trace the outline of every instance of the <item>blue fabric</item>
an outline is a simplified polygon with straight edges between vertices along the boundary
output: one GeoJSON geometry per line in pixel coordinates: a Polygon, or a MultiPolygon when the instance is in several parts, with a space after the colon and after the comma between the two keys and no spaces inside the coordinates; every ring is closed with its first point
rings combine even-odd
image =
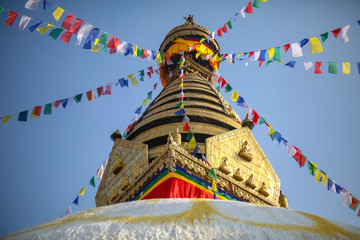
{"type": "Polygon", "coordinates": [[[121,87],[126,87],[124,86],[129,87],[128,82],[128,80],[123,78],[119,79],[118,81],[121,87]]]}
{"type": "Polygon", "coordinates": [[[44,10],[52,6],[53,4],[53,3],[47,0],[44,0],[43,7],[44,10]]]}
{"type": "Polygon", "coordinates": [[[157,55],[155,51],[151,51],[152,53],[152,60],[155,60],[157,55]]]}
{"type": "Polygon", "coordinates": [[[360,74],[360,62],[357,62],[358,73],[360,74]]]}
{"type": "Polygon", "coordinates": [[[217,192],[214,192],[213,199],[218,199],[216,193],[217,192]]]}
{"type": "Polygon", "coordinates": [[[29,32],[33,32],[38,26],[42,24],[42,21],[41,20],[37,20],[36,18],[36,24],[32,26],[31,25],[28,29],[31,31],[29,32]]]}
{"type": "Polygon", "coordinates": [[[305,38],[302,40],[301,39],[300,46],[302,47],[308,43],[309,41],[309,39],[305,38]]]}
{"type": "Polygon", "coordinates": [[[237,105],[242,106],[240,107],[244,107],[245,100],[244,102],[244,100],[240,95],[237,100],[237,105]]]}
{"type": "Polygon", "coordinates": [[[276,130],[276,134],[275,139],[280,143],[282,138],[280,133],[277,131],[276,130]]]}
{"type": "Polygon", "coordinates": [[[181,115],[185,114],[185,109],[183,108],[174,113],[178,116],[183,116],[181,115]]]}
{"type": "Polygon", "coordinates": [[[335,186],[337,195],[338,194],[340,194],[340,193],[343,189],[343,188],[335,183],[334,182],[335,186]]]}
{"type": "Polygon", "coordinates": [[[140,106],[140,107],[136,109],[135,114],[141,114],[142,106],[140,106]]]}
{"type": "Polygon", "coordinates": [[[24,112],[20,112],[18,117],[18,121],[21,121],[26,122],[27,121],[28,111],[22,111],[24,112]]]}
{"type": "Polygon", "coordinates": [[[197,143],[196,146],[194,150],[191,155],[196,156],[197,154],[200,149],[197,143]]]}
{"type": "Polygon", "coordinates": [[[79,196],[77,196],[75,200],[74,199],[73,204],[78,205],[79,203],[79,196]]]}
{"type": "Polygon", "coordinates": [[[358,24],[360,25],[360,20],[358,20],[358,24]]]}
{"type": "Polygon", "coordinates": [[[97,28],[93,28],[90,32],[85,41],[85,43],[83,47],[83,49],[91,49],[91,42],[95,40],[98,35],[100,30],[97,28]]]}
{"type": "Polygon", "coordinates": [[[67,102],[68,104],[68,99],[67,98],[62,100],[62,104],[63,108],[66,108],[67,102]]]}
{"type": "Polygon", "coordinates": [[[258,60],[260,61],[264,61],[265,59],[265,55],[267,50],[261,50],[260,55],[258,60]]]}
{"type": "Polygon", "coordinates": [[[133,53],[132,44],[130,43],[129,42],[126,48],[126,50],[124,54],[126,57],[129,53],[130,54],[132,55],[133,53]]]}
{"type": "Polygon", "coordinates": [[[288,67],[294,68],[294,67],[296,63],[296,61],[291,61],[287,63],[286,62],[285,66],[290,66],[288,67]]]}

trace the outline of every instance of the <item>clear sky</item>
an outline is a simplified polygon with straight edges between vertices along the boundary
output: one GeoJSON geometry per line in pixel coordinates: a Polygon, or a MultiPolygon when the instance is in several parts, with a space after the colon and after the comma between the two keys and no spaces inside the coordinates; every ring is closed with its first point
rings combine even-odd
{"type": "MultiPolygon", "coordinates": [[[[359,142],[360,128],[357,121],[360,117],[360,77],[354,64],[360,60],[360,26],[354,23],[360,19],[360,2],[356,0],[330,0],[274,1],[270,0],[244,19],[239,18],[235,28],[217,40],[223,53],[235,53],[266,49],[300,41],[304,38],[310,38],[352,23],[348,33],[350,41],[345,44],[331,34],[323,45],[324,52],[311,55],[309,43],[303,48],[304,56],[293,59],[290,51],[285,54],[281,48],[282,63],[259,67],[257,62],[245,66],[245,61],[232,64],[222,62],[219,71],[229,84],[263,117],[290,142],[302,150],[306,156],[349,192],[360,198],[359,157],[359,142]],[[323,61],[322,74],[314,74],[314,67],[305,71],[302,61],[323,61]],[[328,61],[337,61],[338,75],[327,73],[328,61]],[[351,75],[342,75],[342,62],[351,62],[351,75]],[[284,67],[284,63],[293,60],[297,61],[295,68],[284,67]]],[[[80,197],[79,206],[72,205],[73,213],[95,207],[95,189],[87,184],[95,174],[102,160],[106,159],[112,148],[111,133],[117,129],[123,131],[133,118],[135,110],[158,80],[154,77],[128,89],[115,87],[111,96],[103,96],[91,103],[84,99],[78,104],[54,110],[52,115],[29,120],[25,123],[17,121],[17,115],[4,125],[0,125],[1,197],[0,236],[61,217],[83,187],[88,186],[84,196],[80,197]]],[[[16,113],[91,90],[155,64],[151,61],[115,54],[96,53],[82,49],[83,44],[76,46],[74,36],[69,44],[50,38],[47,33],[42,37],[37,31],[19,30],[19,16],[12,27],[6,26],[7,12],[0,14],[0,77],[0,116],[16,113]]],[[[68,11],[57,23],[52,16],[55,7],[33,11],[23,8],[27,0],[0,0],[0,6],[31,17],[59,26],[66,15],[70,13],[117,37],[146,49],[157,50],[168,31],[184,22],[183,16],[194,14],[194,21],[212,31],[216,30],[249,2],[245,1],[110,1],[61,0],[53,2],[68,11]]],[[[341,205],[342,196],[329,191],[311,176],[306,168],[300,169],[297,163],[286,153],[286,149],[271,140],[267,135],[268,129],[263,125],[253,128],[253,133],[281,180],[281,188],[288,199],[290,208],[360,226],[360,218],[351,210],[341,205]]],[[[244,119],[244,109],[232,104],[240,118],[244,119]]],[[[223,93],[225,98],[231,103],[231,95],[223,93]]],[[[160,87],[152,96],[159,93],[160,87]]]]}

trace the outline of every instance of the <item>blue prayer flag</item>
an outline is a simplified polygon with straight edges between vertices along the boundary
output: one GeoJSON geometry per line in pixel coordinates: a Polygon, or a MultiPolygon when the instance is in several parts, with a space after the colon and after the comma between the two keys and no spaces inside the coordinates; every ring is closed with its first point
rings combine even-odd
{"type": "Polygon", "coordinates": [[[67,102],[68,104],[68,99],[67,98],[62,100],[62,104],[63,108],[66,108],[67,102]]]}
{"type": "Polygon", "coordinates": [[[218,199],[216,193],[217,192],[214,192],[213,199],[218,199]]]}
{"type": "Polygon", "coordinates": [[[33,32],[38,26],[42,24],[42,21],[41,20],[37,20],[36,18],[36,24],[34,24],[34,25],[29,27],[28,30],[29,28],[30,32],[33,32]]]}
{"type": "Polygon", "coordinates": [[[197,143],[196,146],[194,150],[191,155],[196,156],[197,154],[200,149],[197,143]]]}
{"type": "Polygon", "coordinates": [[[140,106],[140,107],[136,109],[135,114],[141,114],[142,106],[140,106]]]}
{"type": "Polygon", "coordinates": [[[126,50],[124,54],[126,57],[129,53],[130,54],[132,55],[133,53],[132,44],[130,43],[129,42],[126,48],[126,50]]]}
{"type": "Polygon", "coordinates": [[[276,134],[275,139],[280,143],[282,138],[280,133],[277,131],[276,130],[276,134]]]}
{"type": "Polygon", "coordinates": [[[288,67],[294,68],[294,67],[296,63],[296,61],[291,61],[287,63],[286,62],[285,66],[290,66],[288,67]]]}
{"type": "Polygon", "coordinates": [[[260,61],[264,61],[265,59],[266,50],[261,50],[260,55],[258,59],[260,61]]]}
{"type": "Polygon", "coordinates": [[[128,81],[127,79],[122,78],[118,80],[119,83],[121,87],[125,87],[125,86],[129,88],[128,81]]]}
{"type": "Polygon", "coordinates": [[[75,200],[74,199],[73,204],[78,205],[79,203],[79,196],[77,196],[75,200]]]}
{"type": "Polygon", "coordinates": [[[358,73],[360,74],[360,62],[357,62],[358,73]]]}
{"type": "Polygon", "coordinates": [[[155,60],[157,56],[156,52],[155,51],[151,51],[152,55],[150,56],[152,56],[152,60],[155,60]]]}
{"type": "Polygon", "coordinates": [[[100,30],[97,28],[93,28],[90,32],[85,41],[85,43],[83,47],[83,49],[91,49],[91,41],[95,41],[95,40],[98,35],[100,30]]]}
{"type": "Polygon", "coordinates": [[[240,95],[237,100],[237,105],[242,106],[240,107],[244,107],[245,100],[244,102],[244,100],[240,95]]]}
{"type": "Polygon", "coordinates": [[[18,121],[21,121],[26,122],[27,121],[28,111],[22,111],[24,112],[20,112],[18,117],[18,121]]]}
{"type": "Polygon", "coordinates": [[[183,108],[174,113],[178,116],[180,116],[185,114],[185,109],[183,108]]]}
{"type": "Polygon", "coordinates": [[[335,186],[337,195],[338,194],[340,194],[340,193],[343,189],[343,188],[335,183],[334,182],[335,186]]]}
{"type": "Polygon", "coordinates": [[[358,20],[358,24],[360,25],[360,20],[358,20]]]}
{"type": "Polygon", "coordinates": [[[308,43],[309,41],[309,39],[305,38],[303,40],[302,39],[300,43],[301,47],[302,47],[308,43]]]}
{"type": "Polygon", "coordinates": [[[43,7],[44,10],[52,6],[53,4],[53,3],[47,0],[44,0],[43,7]]]}

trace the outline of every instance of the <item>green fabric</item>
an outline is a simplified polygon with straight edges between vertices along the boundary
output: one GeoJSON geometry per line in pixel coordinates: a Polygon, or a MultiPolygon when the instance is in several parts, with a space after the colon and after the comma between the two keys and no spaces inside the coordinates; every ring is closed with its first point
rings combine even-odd
{"type": "Polygon", "coordinates": [[[281,47],[277,47],[276,46],[274,55],[273,60],[277,61],[281,61],[280,48],[281,47]]]}
{"type": "Polygon", "coordinates": [[[144,49],[138,49],[138,54],[136,54],[140,57],[142,57],[144,53],[144,49]]]}
{"type": "Polygon", "coordinates": [[[356,197],[352,196],[355,200],[354,202],[358,202],[357,203],[354,207],[354,209],[352,205],[354,204],[352,202],[349,206],[350,210],[351,208],[353,211],[357,211],[356,210],[360,203],[358,199],[356,197]]]}
{"type": "Polygon", "coordinates": [[[326,42],[325,41],[328,37],[328,32],[320,35],[322,40],[322,42],[326,42]]]}
{"type": "Polygon", "coordinates": [[[106,45],[107,45],[107,34],[105,31],[101,36],[99,42],[100,43],[106,45]]]}
{"type": "Polygon", "coordinates": [[[336,62],[329,62],[328,67],[328,73],[338,74],[337,73],[337,67],[336,62]]]}
{"type": "Polygon", "coordinates": [[[139,76],[144,76],[145,75],[144,70],[140,70],[139,72],[139,76]]]}
{"type": "Polygon", "coordinates": [[[160,56],[161,60],[160,59],[161,63],[165,63],[164,56],[165,53],[164,52],[160,52],[160,56]]]}
{"type": "Polygon", "coordinates": [[[127,135],[127,132],[125,131],[122,136],[122,139],[125,139],[127,135]]]}
{"type": "Polygon", "coordinates": [[[216,181],[217,180],[217,176],[215,171],[214,168],[211,168],[210,173],[209,171],[208,176],[210,179],[214,179],[216,181]]]}
{"type": "Polygon", "coordinates": [[[267,121],[262,117],[260,117],[258,125],[259,124],[263,124],[267,121]]]}
{"type": "Polygon", "coordinates": [[[219,93],[220,91],[220,86],[217,86],[216,89],[219,93]]]}
{"type": "Polygon", "coordinates": [[[83,94],[79,94],[73,97],[75,98],[73,98],[77,104],[78,103],[81,101],[82,95],[83,94]]]}
{"type": "Polygon", "coordinates": [[[103,52],[107,52],[107,45],[105,44],[103,48],[103,52]]]}
{"type": "Polygon", "coordinates": [[[186,138],[187,141],[190,141],[194,135],[191,129],[190,130],[186,138]]]}
{"type": "Polygon", "coordinates": [[[152,91],[150,91],[147,95],[147,99],[152,99],[152,91]]]}
{"type": "Polygon", "coordinates": [[[2,13],[5,9],[4,8],[0,6],[0,13],[2,13]]]}
{"type": "Polygon", "coordinates": [[[307,165],[310,173],[312,176],[315,176],[315,172],[317,168],[311,163],[312,162],[307,161],[307,165]]]}
{"type": "Polygon", "coordinates": [[[177,105],[176,103],[176,107],[181,107],[182,104],[183,106],[183,101],[180,101],[177,105]]]}
{"type": "Polygon", "coordinates": [[[233,29],[233,19],[231,18],[227,23],[228,27],[231,29],[233,29]]]}
{"type": "Polygon", "coordinates": [[[140,76],[140,81],[144,81],[144,76],[140,76]]]}
{"type": "Polygon", "coordinates": [[[258,0],[254,0],[252,6],[256,8],[260,8],[260,1],[258,0]]]}
{"type": "Polygon", "coordinates": [[[225,87],[225,93],[232,91],[232,87],[228,84],[226,84],[225,87]]]}
{"type": "Polygon", "coordinates": [[[275,140],[276,136],[276,132],[274,132],[270,134],[271,139],[272,141],[275,140]]]}
{"type": "Polygon", "coordinates": [[[63,30],[63,28],[55,28],[57,29],[53,29],[49,34],[49,36],[53,38],[54,40],[58,40],[57,39],[63,30]]]}
{"type": "Polygon", "coordinates": [[[242,56],[246,56],[248,53],[248,52],[246,52],[242,54],[244,55],[242,56]]]}
{"type": "Polygon", "coordinates": [[[90,181],[89,184],[95,188],[95,180],[94,176],[93,176],[90,181]]]}
{"type": "Polygon", "coordinates": [[[270,60],[266,62],[265,68],[268,67],[269,63],[274,62],[274,60],[270,60]]]}
{"type": "Polygon", "coordinates": [[[44,114],[46,115],[50,115],[52,112],[52,103],[48,103],[50,104],[46,104],[44,107],[44,114]]]}

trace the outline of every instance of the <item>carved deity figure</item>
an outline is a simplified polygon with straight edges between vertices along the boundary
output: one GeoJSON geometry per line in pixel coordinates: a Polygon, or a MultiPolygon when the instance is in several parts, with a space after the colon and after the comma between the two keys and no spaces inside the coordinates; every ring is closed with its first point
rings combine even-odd
{"type": "Polygon", "coordinates": [[[175,133],[172,134],[173,139],[177,146],[181,146],[181,135],[178,128],[177,127],[175,133]]]}
{"type": "Polygon", "coordinates": [[[262,184],[259,190],[260,193],[266,197],[270,196],[269,195],[267,188],[264,181],[263,183],[262,181],[262,184]]]}
{"type": "Polygon", "coordinates": [[[117,153],[115,157],[115,162],[113,167],[112,170],[113,173],[116,174],[123,168],[123,164],[121,159],[119,155],[117,153]]]}
{"type": "Polygon", "coordinates": [[[103,201],[103,205],[106,206],[110,204],[107,196],[104,196],[103,201]]]}
{"type": "Polygon", "coordinates": [[[242,181],[243,179],[240,169],[241,168],[235,168],[234,174],[233,177],[239,181],[242,181]]]}
{"type": "Polygon", "coordinates": [[[191,15],[189,14],[187,18],[185,16],[184,19],[186,20],[185,24],[187,24],[196,25],[196,24],[193,20],[193,16],[195,15],[191,15]]]}
{"type": "Polygon", "coordinates": [[[228,159],[225,157],[223,157],[221,161],[220,167],[219,170],[226,174],[229,174],[231,171],[228,163],[228,159]]]}
{"type": "Polygon", "coordinates": [[[129,185],[129,182],[127,177],[125,175],[123,178],[123,182],[120,188],[121,191],[125,190],[129,185]]]}
{"type": "Polygon", "coordinates": [[[251,174],[247,180],[246,179],[245,184],[249,187],[253,189],[256,187],[255,182],[255,180],[253,178],[253,174],[251,174]]]}
{"type": "Polygon", "coordinates": [[[113,194],[110,200],[111,200],[112,203],[119,195],[118,192],[116,188],[113,189],[113,194]]]}
{"type": "Polygon", "coordinates": [[[252,152],[250,148],[249,144],[247,140],[245,140],[242,145],[240,149],[239,156],[241,157],[245,160],[249,162],[252,160],[252,152]]]}

